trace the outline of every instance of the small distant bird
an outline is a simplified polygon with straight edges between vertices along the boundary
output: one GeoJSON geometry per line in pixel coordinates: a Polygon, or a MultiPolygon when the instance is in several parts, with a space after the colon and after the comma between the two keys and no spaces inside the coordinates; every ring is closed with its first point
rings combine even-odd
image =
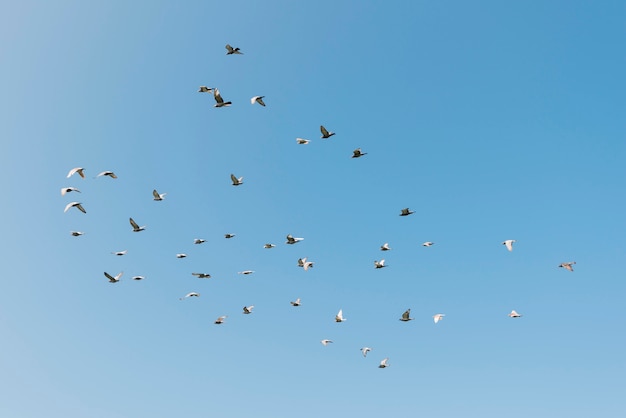
{"type": "Polygon", "coordinates": [[[164,198],[167,193],[165,193],[159,194],[155,188],[152,193],[153,195],[153,200],[156,201],[160,201],[164,200],[164,198]]]}
{"type": "Polygon", "coordinates": [[[381,251],[388,251],[392,249],[390,248],[388,243],[384,243],[380,248],[381,251]]]}
{"type": "Polygon", "coordinates": [[[335,317],[335,321],[338,322],[343,322],[347,320],[347,319],[343,317],[342,309],[341,308],[335,317]]]}
{"type": "Polygon", "coordinates": [[[227,317],[226,315],[222,316],[221,316],[217,318],[214,322],[214,323],[219,325],[220,324],[224,323],[224,322],[227,317]]]}
{"type": "Polygon", "coordinates": [[[429,247],[435,244],[432,242],[424,242],[422,245],[422,246],[429,247]]]}
{"type": "Polygon", "coordinates": [[[517,318],[522,317],[522,315],[518,313],[514,310],[513,310],[507,315],[512,318],[517,318]]]}
{"type": "Polygon", "coordinates": [[[385,357],[380,363],[378,367],[380,368],[384,368],[389,367],[388,360],[390,359],[386,358],[385,357]]]}
{"type": "Polygon", "coordinates": [[[230,177],[232,181],[232,185],[234,186],[238,186],[242,184],[243,184],[243,177],[241,177],[237,178],[234,174],[231,174],[230,177]]]}
{"type": "Polygon", "coordinates": [[[504,240],[506,241],[502,242],[502,245],[505,245],[508,251],[513,251],[513,243],[517,242],[515,241],[517,240],[504,240]]]}
{"type": "Polygon", "coordinates": [[[229,44],[228,43],[225,47],[227,50],[227,55],[236,54],[242,54],[244,53],[240,52],[240,47],[234,48],[229,44]]]}
{"type": "Polygon", "coordinates": [[[384,263],[386,262],[384,261],[386,260],[382,259],[379,261],[375,260],[374,263],[376,269],[378,269],[386,267],[384,263]]]}
{"type": "Polygon", "coordinates": [[[117,179],[117,177],[113,171],[104,171],[100,173],[95,177],[107,176],[110,177],[114,179],[117,179]]]}
{"type": "Polygon", "coordinates": [[[127,250],[125,250],[121,251],[113,252],[111,253],[117,256],[122,256],[126,254],[127,252],[127,250]]]}
{"type": "Polygon", "coordinates": [[[353,151],[353,154],[351,158],[358,158],[367,154],[368,153],[363,153],[360,148],[358,148],[353,151]]]}
{"type": "Polygon", "coordinates": [[[250,305],[252,306],[244,306],[243,309],[243,314],[251,314],[254,307],[254,305],[250,305]]]}
{"type": "Polygon", "coordinates": [[[320,341],[322,345],[326,346],[330,343],[333,343],[333,341],[328,339],[324,339],[320,341]]]}
{"type": "Polygon", "coordinates": [[[322,134],[321,138],[324,139],[330,138],[332,136],[336,134],[333,132],[329,132],[322,124],[320,127],[320,130],[322,134]]]}
{"type": "Polygon", "coordinates": [[[243,270],[245,271],[238,272],[238,274],[247,275],[254,273],[254,271],[250,270],[243,270]]]}
{"type": "Polygon", "coordinates": [[[266,106],[262,99],[266,96],[255,96],[251,98],[251,104],[254,104],[255,102],[265,107],[266,106]]]}
{"type": "Polygon", "coordinates": [[[435,324],[442,320],[445,315],[446,314],[436,314],[432,316],[435,324]]]}
{"type": "Polygon", "coordinates": [[[183,253],[180,253],[176,254],[176,257],[179,258],[186,258],[187,256],[187,255],[183,253]]]}
{"type": "Polygon", "coordinates": [[[298,242],[302,241],[305,238],[295,238],[291,235],[290,234],[286,236],[286,244],[295,244],[298,242]]]}
{"type": "Polygon", "coordinates": [[[414,319],[415,318],[410,318],[410,309],[407,309],[402,315],[400,319],[398,320],[405,322],[407,322],[414,319]]]}
{"type": "Polygon", "coordinates": [[[209,93],[213,91],[213,89],[206,86],[200,86],[198,92],[203,93],[209,93]]]}
{"type": "Polygon", "coordinates": [[[401,210],[401,212],[400,216],[407,216],[414,213],[414,211],[410,211],[409,208],[405,208],[401,210]]]}
{"type": "Polygon", "coordinates": [[[145,277],[143,276],[134,276],[133,275],[132,280],[139,281],[145,279],[145,277]]]}
{"type": "Polygon", "coordinates": [[[133,229],[133,232],[139,232],[145,230],[146,226],[140,226],[134,221],[132,217],[128,219],[133,229]]]}
{"type": "Polygon", "coordinates": [[[70,234],[75,237],[83,235],[84,233],[80,231],[70,231],[70,234]]]}
{"type": "Polygon", "coordinates": [[[229,101],[227,102],[226,103],[223,99],[218,89],[216,88],[213,90],[214,98],[216,102],[217,103],[213,106],[217,108],[230,106],[233,103],[229,101]]]}
{"type": "Polygon", "coordinates": [[[270,249],[275,247],[275,245],[270,243],[266,243],[265,245],[264,243],[264,248],[266,249],[270,249]]]}
{"type": "Polygon", "coordinates": [[[192,275],[197,277],[198,278],[202,279],[203,278],[211,278],[211,275],[206,273],[191,273],[192,275]]]}
{"type": "Polygon", "coordinates": [[[86,213],[86,211],[82,206],[80,202],[69,202],[71,203],[67,204],[64,210],[64,212],[67,212],[71,207],[75,207],[79,210],[84,213],[86,213]]]}
{"type": "Polygon", "coordinates": [[[65,187],[61,189],[61,195],[63,195],[63,197],[66,193],[73,192],[79,192],[80,194],[80,190],[74,187],[65,187]]]}
{"type": "Polygon", "coordinates": [[[295,307],[297,307],[301,305],[301,300],[302,299],[298,298],[294,301],[290,301],[290,304],[295,307]]]}
{"type": "Polygon", "coordinates": [[[199,293],[195,292],[191,292],[180,298],[178,299],[183,300],[187,298],[194,297],[199,297],[200,295],[199,293]]]}
{"type": "Polygon", "coordinates": [[[309,261],[308,262],[306,257],[302,258],[299,258],[298,261],[298,266],[303,268],[306,272],[309,268],[313,268],[314,264],[314,262],[309,261]]]}
{"type": "Polygon", "coordinates": [[[572,266],[577,263],[575,262],[564,262],[566,263],[562,263],[557,267],[564,268],[569,271],[573,272],[574,270],[572,266]]]}
{"type": "Polygon", "coordinates": [[[194,244],[201,244],[205,242],[207,240],[201,239],[196,238],[195,240],[194,238],[194,244]]]}
{"type": "Polygon", "coordinates": [[[235,237],[235,234],[227,233],[223,235],[225,236],[224,237],[227,239],[231,239],[231,238],[235,237]]]}
{"type": "Polygon", "coordinates": [[[372,350],[372,348],[368,347],[364,347],[359,350],[361,351],[363,356],[366,357],[368,352],[372,350]]]}
{"type": "Polygon", "coordinates": [[[67,176],[67,178],[69,178],[73,175],[77,173],[78,173],[81,178],[85,178],[84,172],[84,168],[80,167],[77,167],[70,170],[67,176]]]}
{"type": "Polygon", "coordinates": [[[310,142],[310,140],[301,138],[296,138],[297,143],[300,144],[304,145],[305,144],[309,144],[310,142]]]}
{"type": "Polygon", "coordinates": [[[123,274],[123,272],[118,273],[115,277],[111,276],[109,273],[105,272],[104,273],[105,277],[107,277],[110,283],[115,283],[119,282],[121,277],[123,274]]]}

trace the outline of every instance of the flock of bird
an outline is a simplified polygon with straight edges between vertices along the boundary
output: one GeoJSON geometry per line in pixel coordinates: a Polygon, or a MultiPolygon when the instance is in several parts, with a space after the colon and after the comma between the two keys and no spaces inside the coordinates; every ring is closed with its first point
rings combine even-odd
{"type": "MultiPolygon", "coordinates": [[[[223,99],[218,88],[214,88],[203,85],[199,87],[198,93],[213,93],[216,108],[232,106],[232,102],[223,99]]],[[[81,201],[73,201],[66,204],[64,212],[68,212],[72,207],[83,213],[87,212],[81,201]]],[[[298,259],[297,265],[305,271],[314,268],[314,262],[304,257],[298,259]]],[[[77,167],[70,170],[67,175],[68,179],[78,175],[81,179],[85,179],[85,167],[77,167]]],[[[129,221],[134,233],[146,231],[146,226],[141,226],[130,216],[129,221]]],[[[104,275],[110,283],[118,283],[121,279],[123,272],[112,275],[105,271],[104,275]]],[[[302,242],[303,238],[287,234],[285,244],[292,245],[302,242]]],[[[321,139],[327,139],[337,134],[320,125],[321,139]]],[[[414,320],[410,315],[412,309],[406,309],[398,319],[403,322],[408,322],[414,320]]],[[[230,173],[230,178],[233,186],[240,186],[244,184],[243,178],[230,173]]],[[[81,193],[77,187],[68,186],[61,189],[61,195],[64,196],[69,193],[81,193]]],[[[243,54],[240,49],[226,44],[227,55],[239,55],[243,54]]],[[[168,193],[160,193],[154,188],[152,195],[154,201],[163,201],[168,193]]],[[[94,178],[105,177],[117,179],[117,175],[112,171],[102,171],[94,178]]],[[[250,100],[251,104],[258,104],[265,107],[264,96],[253,96],[250,100]]],[[[557,266],[572,272],[576,261],[562,263],[557,266]]],[[[335,316],[335,322],[339,323],[347,321],[341,308],[335,316]]],[[[190,292],[178,299],[182,300],[201,297],[199,292],[190,292]]],[[[502,242],[508,251],[513,251],[514,239],[508,239],[502,242]]],[[[374,261],[374,269],[380,269],[387,267],[384,259],[374,261]]],[[[201,279],[208,279],[212,276],[207,273],[193,272],[192,275],[201,279]]],[[[352,158],[359,158],[367,154],[358,148],[353,151],[352,158]]],[[[248,315],[253,313],[254,305],[243,306],[242,313],[248,315]]],[[[439,323],[446,315],[442,313],[438,313],[432,316],[435,324],[439,323]]],[[[227,320],[228,315],[221,315],[213,323],[217,325],[223,324],[227,320]]],[[[379,362],[378,368],[389,368],[389,358],[385,358],[379,362]]],[[[407,208],[402,208],[399,216],[408,216],[416,212],[407,208]]],[[[365,358],[370,351],[372,351],[372,347],[363,347],[359,350],[365,358]]],[[[507,315],[511,318],[522,318],[521,314],[513,310],[507,315]]],[[[290,301],[292,307],[301,307],[301,298],[290,301]]],[[[383,252],[392,250],[388,242],[379,247],[383,252]]],[[[310,140],[296,137],[297,144],[306,145],[310,140]]],[[[116,256],[126,256],[127,250],[110,252],[116,256]]],[[[78,237],[85,233],[81,231],[70,231],[71,236],[78,237]]],[[[254,270],[244,270],[237,273],[244,275],[254,274],[254,270]]],[[[328,339],[321,339],[321,345],[326,346],[334,341],[328,339]]],[[[262,248],[271,249],[277,246],[272,243],[266,243],[262,248]]],[[[193,243],[198,245],[204,243],[204,239],[196,238],[193,243]]],[[[421,244],[425,247],[431,247],[435,243],[428,241],[421,244]]],[[[188,254],[182,253],[177,253],[176,258],[185,258],[188,254]]],[[[225,239],[234,238],[235,234],[224,234],[225,239]]],[[[143,280],[144,276],[133,276],[132,280],[143,280]]]]}

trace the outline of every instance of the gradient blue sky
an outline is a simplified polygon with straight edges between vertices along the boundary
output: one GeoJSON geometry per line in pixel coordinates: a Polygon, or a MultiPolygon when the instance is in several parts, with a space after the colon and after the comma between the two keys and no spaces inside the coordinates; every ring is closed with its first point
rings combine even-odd
{"type": "Polygon", "coordinates": [[[2,186],[8,203],[3,212],[3,278],[0,282],[0,415],[4,417],[217,417],[410,416],[495,418],[625,416],[625,404],[624,240],[626,200],[624,1],[221,1],[53,1],[0,2],[2,186]],[[211,95],[196,93],[200,84],[218,88],[233,107],[216,109],[211,95]],[[72,200],[83,202],[88,214],[62,210],[72,200]],[[296,266],[299,256],[315,261],[315,268],[306,272],[296,266]],[[64,177],[76,166],[86,167],[86,179],[64,177]],[[125,272],[118,284],[109,284],[102,272],[125,272]],[[225,43],[240,47],[244,55],[226,57],[225,43]],[[288,233],[306,239],[293,247],[283,244],[288,233]],[[573,274],[556,267],[564,261],[577,261],[573,274]],[[60,196],[63,186],[77,186],[83,193],[60,196]],[[265,95],[266,108],[249,104],[254,95],[265,95]],[[405,324],[397,319],[409,307],[415,320],[405,324]],[[321,141],[319,124],[338,134],[321,141]],[[103,170],[113,170],[120,178],[93,178],[103,170]],[[229,174],[245,177],[243,186],[232,187],[229,174]],[[153,188],[168,194],[163,202],[152,201],[153,188]],[[148,229],[132,234],[128,217],[148,229]],[[332,320],[341,307],[348,321],[338,324],[332,320]],[[375,271],[373,261],[385,257],[388,267],[375,271]],[[369,154],[359,159],[349,158],[357,146],[369,154]],[[513,253],[500,244],[506,239],[517,240],[513,253]],[[210,281],[192,277],[194,271],[211,273],[210,281]],[[381,371],[376,365],[387,356],[392,366],[381,371]],[[404,206],[417,212],[409,217],[397,216],[404,206]],[[506,316],[513,308],[525,316],[515,320],[506,316]],[[374,347],[366,359],[358,352],[362,346],[374,347]],[[223,326],[212,324],[219,315],[229,315],[223,326]],[[253,304],[254,314],[242,315],[241,307],[253,304]],[[296,145],[296,136],[312,140],[307,146],[296,145]],[[433,324],[434,313],[446,313],[444,321],[433,324]],[[191,290],[201,297],[179,301],[191,290]],[[84,230],[85,236],[71,237],[69,230],[84,230]],[[325,348],[318,342],[325,337],[335,341],[325,348]],[[378,251],[388,241],[393,251],[378,251]],[[302,307],[288,304],[300,296],[302,307]],[[122,258],[110,252],[127,249],[122,258]]]}

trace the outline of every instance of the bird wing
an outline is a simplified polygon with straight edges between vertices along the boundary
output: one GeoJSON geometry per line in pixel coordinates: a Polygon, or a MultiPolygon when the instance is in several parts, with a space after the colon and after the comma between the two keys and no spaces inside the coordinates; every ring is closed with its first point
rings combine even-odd
{"type": "Polygon", "coordinates": [[[231,45],[227,44],[226,44],[225,48],[227,49],[228,53],[233,53],[234,51],[234,50],[231,45]]]}
{"type": "Polygon", "coordinates": [[[161,199],[161,197],[155,188],[153,191],[153,195],[155,199],[161,199]]]}
{"type": "Polygon", "coordinates": [[[320,126],[320,130],[323,136],[328,136],[329,134],[328,130],[322,125],[320,126]]]}
{"type": "Polygon", "coordinates": [[[410,316],[410,309],[407,309],[402,315],[402,319],[408,320],[410,316]]]}
{"type": "Polygon", "coordinates": [[[115,281],[116,279],[112,276],[106,272],[104,272],[105,277],[106,277],[111,281],[115,281]]]}
{"type": "Polygon", "coordinates": [[[234,184],[238,184],[239,182],[239,181],[235,175],[233,174],[231,174],[230,177],[233,183],[234,184]]]}
{"type": "Polygon", "coordinates": [[[218,89],[216,87],[213,91],[214,95],[214,97],[217,103],[220,104],[224,103],[224,101],[218,89]]]}
{"type": "Polygon", "coordinates": [[[139,225],[134,221],[132,217],[128,219],[130,223],[134,230],[135,229],[140,229],[139,225]]]}

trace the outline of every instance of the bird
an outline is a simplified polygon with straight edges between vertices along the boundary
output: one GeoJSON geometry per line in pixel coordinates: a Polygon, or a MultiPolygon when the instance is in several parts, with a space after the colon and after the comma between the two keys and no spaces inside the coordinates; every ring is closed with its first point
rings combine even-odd
{"type": "Polygon", "coordinates": [[[84,213],[86,213],[86,211],[83,207],[80,202],[71,202],[67,204],[64,210],[64,212],[67,212],[71,207],[75,207],[79,210],[84,213]]]}
{"type": "Polygon", "coordinates": [[[205,242],[207,240],[203,239],[199,239],[198,238],[194,239],[194,244],[201,244],[205,242]]]}
{"type": "Polygon", "coordinates": [[[298,266],[303,268],[306,272],[309,268],[313,268],[314,264],[314,262],[309,261],[308,262],[306,257],[302,258],[299,258],[298,261],[298,266]]]}
{"type": "Polygon", "coordinates": [[[573,272],[574,270],[572,266],[577,263],[575,262],[566,262],[562,263],[557,267],[564,268],[569,271],[573,272]]]}
{"type": "Polygon", "coordinates": [[[422,245],[422,246],[429,247],[433,245],[434,245],[434,243],[429,241],[428,242],[424,242],[422,245]]]}
{"type": "Polygon", "coordinates": [[[192,275],[202,279],[203,278],[211,278],[211,275],[206,273],[191,273],[192,275]]]}
{"type": "Polygon", "coordinates": [[[84,171],[85,169],[81,167],[77,167],[70,170],[67,176],[67,178],[69,178],[73,175],[77,173],[78,173],[80,177],[84,179],[85,178],[84,171]]]}
{"type": "Polygon", "coordinates": [[[156,201],[160,201],[164,200],[164,198],[167,193],[165,193],[159,194],[155,188],[152,193],[153,195],[153,200],[156,201]]]}
{"type": "Polygon", "coordinates": [[[301,138],[296,138],[297,145],[298,144],[305,145],[310,143],[310,140],[301,138]]]}
{"type": "Polygon", "coordinates": [[[326,346],[330,343],[333,343],[333,341],[328,339],[324,339],[320,341],[322,345],[326,346]]]}
{"type": "Polygon", "coordinates": [[[518,313],[514,310],[513,310],[507,315],[512,318],[517,318],[522,317],[522,315],[518,313]]]}
{"type": "Polygon", "coordinates": [[[240,52],[240,47],[234,48],[229,44],[228,43],[225,47],[227,50],[227,55],[236,54],[242,54],[244,53],[240,52]]]}
{"type": "Polygon", "coordinates": [[[333,132],[329,132],[322,124],[320,127],[320,130],[322,134],[321,138],[324,139],[330,138],[332,136],[336,134],[333,132]]]}
{"type": "Polygon", "coordinates": [[[378,367],[380,368],[384,368],[389,367],[388,360],[390,359],[386,358],[385,357],[380,363],[378,367]]]}
{"type": "Polygon", "coordinates": [[[199,297],[200,295],[199,293],[195,292],[191,292],[180,298],[178,299],[183,300],[187,298],[194,297],[199,297]]]}
{"type": "Polygon", "coordinates": [[[266,249],[270,249],[275,247],[275,245],[270,243],[266,243],[265,245],[264,243],[264,248],[266,249]]]}
{"type": "Polygon", "coordinates": [[[238,272],[238,274],[247,275],[254,273],[254,271],[250,270],[243,270],[245,271],[238,272]]]}
{"type": "Polygon", "coordinates": [[[298,298],[294,301],[290,301],[290,304],[295,307],[297,307],[301,305],[301,300],[302,299],[298,298]]]}
{"type": "Polygon", "coordinates": [[[77,237],[83,235],[84,233],[80,231],[70,231],[70,234],[75,237],[77,237]]]}
{"type": "Polygon", "coordinates": [[[372,350],[372,348],[368,347],[364,347],[359,350],[361,351],[363,356],[366,357],[368,352],[372,350]]]}
{"type": "Polygon", "coordinates": [[[381,251],[388,251],[392,249],[390,248],[388,243],[384,243],[380,248],[381,251]]]}
{"type": "Polygon", "coordinates": [[[67,193],[72,192],[76,192],[80,193],[80,190],[74,187],[65,187],[61,189],[61,195],[63,195],[63,196],[67,193]]]}
{"type": "Polygon", "coordinates": [[[343,322],[347,320],[347,319],[343,317],[343,313],[341,308],[335,317],[335,321],[338,322],[343,322]]]}
{"type": "Polygon", "coordinates": [[[404,312],[399,320],[405,322],[407,322],[414,319],[415,318],[410,318],[410,308],[404,312]]]}
{"type": "Polygon", "coordinates": [[[117,178],[116,174],[112,171],[104,171],[100,173],[95,177],[107,176],[110,177],[114,179],[118,179],[117,178]]]}
{"type": "Polygon", "coordinates": [[[133,275],[132,280],[139,281],[144,279],[146,277],[142,276],[134,276],[133,275]]]}
{"type": "Polygon", "coordinates": [[[446,314],[436,314],[432,316],[435,324],[442,320],[445,315],[446,314]]]}
{"type": "Polygon", "coordinates": [[[386,260],[382,259],[379,261],[375,260],[374,263],[376,269],[378,269],[386,267],[384,263],[386,262],[384,261],[386,260]]]}
{"type": "Polygon", "coordinates": [[[286,236],[286,244],[288,244],[292,245],[303,240],[305,238],[295,238],[290,234],[286,236]]]}
{"type": "Polygon", "coordinates": [[[128,219],[130,223],[133,228],[132,232],[139,232],[145,230],[146,226],[140,226],[134,221],[132,217],[128,219]]]}
{"type": "Polygon", "coordinates": [[[179,253],[175,255],[177,256],[175,257],[182,259],[182,258],[186,258],[187,256],[187,255],[183,253],[179,253]]]}
{"type": "Polygon", "coordinates": [[[227,239],[231,239],[231,238],[235,237],[235,234],[227,233],[223,235],[225,236],[224,237],[227,239]]]}
{"type": "Polygon", "coordinates": [[[109,273],[105,272],[104,273],[105,277],[107,277],[110,283],[115,283],[119,282],[121,277],[123,274],[123,272],[118,273],[115,277],[111,276],[109,273]]]}
{"type": "Polygon", "coordinates": [[[203,93],[209,93],[213,91],[213,89],[206,86],[200,86],[198,92],[203,93]]]}
{"type": "Polygon", "coordinates": [[[214,98],[216,102],[217,103],[213,106],[217,108],[230,106],[233,103],[229,101],[227,102],[226,103],[223,99],[218,89],[216,88],[213,90],[214,98]]]}
{"type": "Polygon", "coordinates": [[[226,315],[222,316],[221,316],[217,318],[214,322],[214,323],[219,325],[220,324],[224,323],[224,322],[227,317],[226,315]]]}
{"type": "Polygon", "coordinates": [[[254,305],[249,305],[251,306],[244,306],[243,309],[243,314],[251,314],[254,307],[254,305]]]}
{"type": "Polygon", "coordinates": [[[401,214],[398,216],[407,216],[414,213],[414,211],[410,211],[409,208],[405,208],[401,210],[401,214]]]}
{"type": "Polygon", "coordinates": [[[127,250],[125,250],[121,251],[113,252],[111,253],[117,256],[122,256],[126,254],[127,252],[127,250]]]}
{"type": "Polygon", "coordinates": [[[251,103],[252,104],[256,103],[260,104],[260,105],[265,107],[266,106],[262,99],[266,96],[255,96],[250,99],[251,103]]]}
{"type": "Polygon", "coordinates": [[[517,240],[513,240],[509,239],[510,240],[504,240],[506,241],[502,242],[502,245],[505,245],[508,251],[513,251],[513,243],[517,242],[515,241],[517,240]]]}
{"type": "Polygon", "coordinates": [[[234,174],[231,174],[230,177],[232,181],[232,185],[234,186],[238,186],[242,184],[243,184],[243,177],[241,177],[237,178],[234,174]]]}
{"type": "Polygon", "coordinates": [[[360,148],[358,148],[353,151],[353,154],[351,158],[358,158],[367,154],[368,153],[362,153],[360,148]]]}

